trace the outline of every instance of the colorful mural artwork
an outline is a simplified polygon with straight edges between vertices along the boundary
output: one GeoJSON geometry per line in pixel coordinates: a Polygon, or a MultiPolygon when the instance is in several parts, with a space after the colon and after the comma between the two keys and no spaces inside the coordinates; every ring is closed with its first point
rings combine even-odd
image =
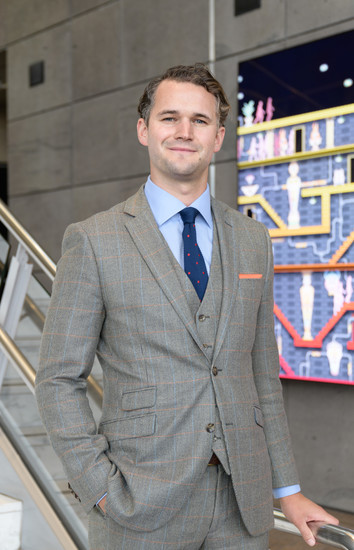
{"type": "Polygon", "coordinates": [[[272,239],[275,263],[274,308],[276,337],[280,353],[281,377],[286,378],[348,384],[354,384],[353,368],[354,338],[354,104],[314,111],[285,118],[271,119],[274,111],[272,98],[268,98],[266,105],[249,101],[242,110],[243,120],[238,130],[239,210],[264,223],[268,228],[272,239]]]}

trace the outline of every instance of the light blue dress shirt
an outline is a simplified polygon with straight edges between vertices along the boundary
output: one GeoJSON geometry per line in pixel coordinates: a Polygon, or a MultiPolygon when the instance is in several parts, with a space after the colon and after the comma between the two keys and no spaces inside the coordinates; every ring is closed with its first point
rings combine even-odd
{"type": "MultiPolygon", "coordinates": [[[[145,185],[145,194],[159,229],[163,235],[176,259],[184,269],[183,245],[182,233],[184,225],[179,212],[187,206],[184,203],[166,191],[154,184],[149,177],[145,185]]],[[[208,186],[204,193],[200,196],[190,205],[199,211],[195,221],[198,245],[203,255],[207,270],[209,275],[210,269],[212,252],[213,230],[213,223],[211,211],[209,187],[208,186]]]]}

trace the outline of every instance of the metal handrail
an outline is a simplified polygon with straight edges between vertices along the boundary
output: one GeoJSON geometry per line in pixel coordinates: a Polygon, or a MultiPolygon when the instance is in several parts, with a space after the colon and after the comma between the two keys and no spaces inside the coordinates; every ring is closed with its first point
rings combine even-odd
{"type": "Polygon", "coordinates": [[[3,201],[0,199],[0,219],[7,228],[23,246],[31,257],[42,269],[53,282],[56,272],[56,266],[52,259],[48,256],[28,232],[20,223],[10,211],[3,201]]]}
{"type": "MultiPolygon", "coordinates": [[[[31,257],[41,268],[53,282],[56,272],[56,264],[44,251],[10,211],[3,201],[0,199],[0,219],[7,228],[22,245],[31,257]]],[[[0,338],[0,343],[8,356],[16,367],[20,369],[26,382],[30,379],[34,381],[35,376],[35,372],[33,368],[13,341],[2,328],[0,338]]],[[[102,407],[103,393],[101,386],[91,374],[87,379],[88,389],[93,399],[98,406],[102,407]]],[[[30,312],[35,316],[37,326],[44,324],[44,315],[34,303],[29,296],[26,296],[25,309],[30,312]]],[[[29,388],[32,390],[29,384],[29,388]]]]}
{"type": "Polygon", "coordinates": [[[41,332],[43,331],[45,320],[45,315],[29,295],[26,295],[24,305],[24,309],[26,313],[31,319],[40,331],[41,332]]]}
{"type": "Polygon", "coordinates": [[[69,504],[65,496],[61,493],[57,484],[35,452],[2,402],[0,400],[0,446],[5,455],[26,489],[63,547],[67,550],[84,550],[88,548],[88,541],[87,530],[79,516],[69,504]]]}
{"type": "MultiPolygon", "coordinates": [[[[13,340],[0,325],[0,346],[6,355],[25,382],[30,391],[34,394],[34,391],[36,372],[33,367],[17,346],[13,340]]],[[[92,398],[99,407],[102,408],[103,392],[102,388],[94,377],[90,375],[87,380],[88,389],[92,398]]]]}
{"type": "Polygon", "coordinates": [[[4,329],[0,325],[0,347],[2,347],[7,357],[11,362],[25,382],[30,391],[34,394],[34,389],[36,373],[35,369],[32,366],[11,338],[4,329]]]}
{"type": "MultiPolygon", "coordinates": [[[[341,526],[337,526],[320,522],[311,522],[311,529],[313,532],[317,542],[328,544],[334,547],[343,549],[344,550],[354,550],[354,531],[341,526]]],[[[273,512],[275,529],[288,533],[301,536],[300,532],[285,516],[279,509],[274,509],[273,512]]]]}

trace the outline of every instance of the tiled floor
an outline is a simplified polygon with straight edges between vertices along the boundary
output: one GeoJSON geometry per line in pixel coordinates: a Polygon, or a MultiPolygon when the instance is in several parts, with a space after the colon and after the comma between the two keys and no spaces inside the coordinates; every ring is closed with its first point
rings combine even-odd
{"type": "MultiPolygon", "coordinates": [[[[270,550],[303,550],[311,548],[304,543],[300,537],[274,530],[270,533],[270,542],[269,546],[270,550]]],[[[341,526],[354,530],[354,514],[339,511],[326,508],[326,510],[339,519],[341,526]]],[[[319,543],[315,546],[316,550],[328,550],[334,547],[320,543],[319,543]]]]}

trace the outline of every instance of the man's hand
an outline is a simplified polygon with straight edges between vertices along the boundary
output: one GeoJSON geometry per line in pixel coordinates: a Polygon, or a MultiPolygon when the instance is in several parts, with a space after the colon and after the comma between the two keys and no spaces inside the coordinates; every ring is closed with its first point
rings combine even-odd
{"type": "Polygon", "coordinates": [[[106,500],[106,496],[104,496],[100,502],[99,501],[98,505],[101,509],[103,512],[104,514],[105,512],[105,506],[106,500]]]}
{"type": "Polygon", "coordinates": [[[338,519],[326,512],[324,509],[308,499],[300,493],[297,493],[280,499],[281,508],[286,518],[294,524],[299,530],[305,542],[310,546],[314,546],[316,542],[314,534],[311,528],[310,522],[322,522],[328,524],[338,525],[338,519]]]}

